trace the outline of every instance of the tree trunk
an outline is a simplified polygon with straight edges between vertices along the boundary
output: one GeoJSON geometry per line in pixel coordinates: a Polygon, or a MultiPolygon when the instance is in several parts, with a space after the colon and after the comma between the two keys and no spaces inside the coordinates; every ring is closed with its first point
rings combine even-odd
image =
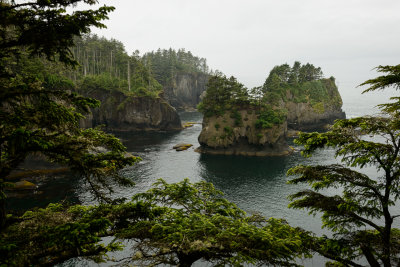
{"type": "Polygon", "coordinates": [[[380,267],[380,265],[378,261],[375,258],[370,248],[363,245],[360,246],[360,247],[363,253],[371,267],[380,267]]]}

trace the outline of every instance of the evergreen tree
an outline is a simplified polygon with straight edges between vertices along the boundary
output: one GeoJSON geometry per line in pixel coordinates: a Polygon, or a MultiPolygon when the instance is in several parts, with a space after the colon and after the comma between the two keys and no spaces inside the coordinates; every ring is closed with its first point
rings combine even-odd
{"type": "Polygon", "coordinates": [[[283,220],[272,218],[268,220],[258,214],[248,216],[234,204],[223,198],[222,192],[215,189],[212,184],[203,181],[192,184],[186,179],[180,183],[169,184],[160,179],[151,189],[144,193],[135,195],[132,201],[113,209],[118,212],[106,211],[117,216],[111,219],[117,221],[116,234],[119,239],[135,239],[133,248],[134,256],[126,259],[126,263],[149,265],[169,264],[175,266],[190,266],[198,260],[202,260],[212,263],[216,266],[241,266],[246,263],[286,266],[297,266],[295,259],[304,256],[308,256],[308,233],[298,228],[291,227],[283,220]]]}
{"type": "MultiPolygon", "coordinates": [[[[365,258],[370,266],[400,266],[400,230],[393,227],[395,221],[399,219],[400,214],[392,209],[400,197],[400,129],[399,106],[398,102],[382,105],[384,117],[363,117],[336,121],[331,130],[325,133],[302,133],[296,143],[304,145],[304,154],[309,155],[317,149],[323,147],[334,147],[336,151],[336,157],[340,158],[343,164],[308,166],[298,166],[288,171],[291,175],[301,175],[291,180],[291,184],[306,183],[311,184],[312,190],[304,190],[290,196],[292,200],[290,208],[308,209],[312,213],[322,212],[323,226],[335,232],[332,237],[323,236],[314,238],[313,250],[334,261],[345,266],[361,266],[357,260],[361,258],[365,258]],[[376,175],[370,177],[355,168],[362,169],[366,167],[376,167],[376,175]],[[334,195],[327,195],[326,190],[332,188],[336,189],[341,192],[334,195]]],[[[379,66],[378,70],[389,74],[367,81],[362,84],[371,86],[365,92],[395,86],[398,90],[400,83],[400,65],[395,66],[379,66]]]]}
{"type": "Polygon", "coordinates": [[[6,186],[10,186],[7,177],[29,154],[40,153],[52,161],[65,164],[80,172],[98,197],[106,198],[101,189],[110,188],[110,184],[116,182],[127,185],[133,184],[130,180],[119,176],[117,171],[123,167],[134,163],[138,158],[124,156],[125,147],[115,137],[93,129],[83,130],[79,128],[79,121],[88,110],[99,105],[98,101],[80,96],[73,92],[73,86],[63,78],[33,66],[33,72],[24,65],[28,58],[36,58],[39,67],[42,60],[58,61],[69,66],[78,66],[71,50],[75,37],[89,32],[91,26],[104,27],[101,22],[113,8],[104,6],[96,10],[66,12],[66,8],[79,3],[96,4],[95,0],[65,0],[39,1],[28,2],[0,1],[0,152],[0,229],[4,230],[6,224],[5,195],[4,190],[6,186]],[[97,147],[106,147],[108,152],[102,153],[97,147]]]}
{"type": "Polygon", "coordinates": [[[183,48],[176,51],[171,48],[167,50],[163,49],[164,50],[159,49],[155,52],[149,52],[143,55],[142,60],[144,62],[151,61],[151,69],[153,73],[155,78],[158,82],[164,86],[170,85],[170,83],[177,73],[200,73],[209,74],[209,68],[207,65],[205,58],[200,58],[195,56],[189,51],[187,51],[183,48]]]}

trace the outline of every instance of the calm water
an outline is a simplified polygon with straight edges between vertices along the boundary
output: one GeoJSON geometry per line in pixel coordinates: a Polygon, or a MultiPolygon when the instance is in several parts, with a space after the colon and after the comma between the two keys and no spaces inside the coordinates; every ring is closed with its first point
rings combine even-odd
{"type": "MultiPolygon", "coordinates": [[[[169,182],[177,182],[187,177],[193,182],[204,180],[212,183],[219,189],[224,192],[227,198],[249,213],[259,212],[268,217],[285,218],[292,226],[299,226],[319,234],[328,232],[321,230],[321,223],[318,217],[309,216],[305,211],[292,210],[287,208],[288,203],[287,196],[302,189],[301,186],[287,185],[286,183],[289,178],[285,175],[288,169],[299,164],[328,164],[337,162],[333,157],[333,150],[322,150],[316,153],[314,157],[306,159],[297,152],[289,156],[281,157],[250,157],[236,156],[202,155],[194,152],[194,148],[198,146],[197,138],[201,130],[202,115],[196,112],[180,114],[182,121],[198,122],[192,127],[176,133],[130,133],[118,135],[132,154],[140,156],[143,160],[134,166],[124,170],[123,174],[133,179],[136,185],[133,189],[117,188],[114,197],[130,197],[135,193],[147,190],[158,178],[162,178],[169,182]],[[195,146],[186,151],[177,152],[171,148],[178,143],[190,143],[195,146]]],[[[344,102],[344,109],[349,117],[353,117],[376,113],[374,106],[387,100],[394,92],[376,93],[360,96],[360,90],[353,89],[341,91],[344,102]]],[[[81,185],[77,184],[73,194],[82,202],[88,204],[93,203],[91,196],[85,191],[81,185]]],[[[326,260],[319,257],[303,262],[307,266],[322,266],[326,260]]],[[[77,260],[71,260],[64,266],[72,266],[78,264],[77,260]]],[[[79,265],[92,265],[94,264],[79,260],[79,265]]],[[[374,172],[373,168],[368,172],[374,172]]]]}

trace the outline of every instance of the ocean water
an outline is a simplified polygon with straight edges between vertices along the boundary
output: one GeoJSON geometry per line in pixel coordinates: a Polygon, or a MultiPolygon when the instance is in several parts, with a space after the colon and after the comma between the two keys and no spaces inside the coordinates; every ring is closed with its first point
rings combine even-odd
{"type": "MultiPolygon", "coordinates": [[[[130,198],[133,194],[147,190],[157,179],[162,178],[169,182],[178,182],[185,178],[189,178],[193,182],[204,180],[213,183],[215,187],[223,192],[227,198],[249,213],[258,212],[267,217],[285,218],[292,226],[299,226],[307,230],[311,230],[317,234],[330,234],[325,229],[321,229],[320,217],[308,215],[306,211],[292,210],[287,207],[289,203],[287,196],[304,188],[304,185],[289,185],[285,183],[291,178],[286,176],[286,172],[290,168],[300,164],[331,164],[339,161],[333,157],[334,152],[331,148],[317,151],[312,158],[304,158],[300,155],[299,146],[292,155],[280,157],[256,157],[209,155],[203,155],[195,152],[194,149],[199,146],[197,138],[201,130],[202,115],[197,112],[180,113],[182,121],[195,122],[194,126],[178,132],[138,133],[131,133],[117,134],[127,147],[128,152],[141,157],[142,161],[134,166],[124,169],[123,174],[131,178],[137,184],[132,188],[116,188],[113,197],[123,197],[130,198]],[[194,146],[186,151],[178,152],[171,148],[177,143],[190,143],[194,146]]],[[[392,90],[361,95],[361,89],[340,90],[343,100],[343,109],[349,118],[366,115],[373,115],[378,113],[377,104],[386,102],[397,93],[392,90]]],[[[71,184],[72,197],[85,204],[91,204],[95,202],[82,184],[74,180],[74,184],[71,184]]],[[[300,262],[307,266],[323,266],[326,260],[316,255],[314,258],[300,262]]],[[[63,266],[97,266],[93,263],[80,259],[75,259],[67,262],[63,266]]],[[[366,169],[369,174],[376,174],[374,169],[366,169]]],[[[200,262],[197,266],[207,266],[200,262]]]]}
{"type": "MultiPolygon", "coordinates": [[[[298,226],[318,234],[330,234],[326,229],[322,229],[319,216],[314,217],[305,211],[289,209],[287,196],[304,188],[304,185],[289,185],[285,183],[291,178],[286,176],[286,172],[290,168],[300,164],[328,164],[340,162],[333,157],[334,152],[331,148],[318,151],[310,158],[303,158],[300,154],[299,147],[295,147],[297,151],[291,155],[280,157],[252,157],[197,154],[193,149],[199,145],[197,139],[201,129],[202,114],[195,112],[180,113],[182,121],[197,122],[194,126],[179,132],[171,133],[127,133],[118,135],[132,154],[140,156],[143,160],[135,166],[125,169],[124,174],[134,180],[136,186],[130,189],[122,188],[115,193],[114,197],[130,197],[135,193],[147,190],[158,178],[162,178],[169,182],[178,182],[187,177],[193,182],[203,180],[213,183],[217,189],[221,190],[229,200],[234,202],[248,213],[259,212],[267,217],[285,218],[292,226],[298,226]],[[177,152],[171,148],[177,143],[190,143],[195,146],[186,151],[177,152]]],[[[349,118],[367,115],[375,115],[379,113],[378,104],[388,102],[389,98],[397,93],[393,90],[363,94],[359,88],[341,90],[343,101],[343,109],[349,118]]],[[[317,256],[298,262],[307,266],[323,266],[326,261],[323,257],[317,256]]],[[[77,190],[80,200],[85,203],[92,203],[91,196],[86,192],[77,190]]],[[[377,175],[374,168],[363,170],[372,175],[377,175]]],[[[91,266],[91,262],[79,261],[80,266],[84,263],[91,266]]],[[[204,263],[197,263],[196,266],[208,266],[204,263]]],[[[335,194],[332,190],[329,194],[335,194]]]]}

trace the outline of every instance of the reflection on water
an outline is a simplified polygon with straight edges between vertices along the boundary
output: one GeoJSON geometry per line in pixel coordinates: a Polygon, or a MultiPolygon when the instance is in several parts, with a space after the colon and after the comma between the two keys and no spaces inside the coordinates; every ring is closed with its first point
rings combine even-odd
{"type": "MultiPolygon", "coordinates": [[[[132,189],[121,188],[116,190],[114,197],[124,197],[129,198],[135,193],[147,190],[158,178],[162,178],[169,182],[178,182],[187,177],[193,182],[203,180],[214,183],[215,187],[223,192],[227,198],[249,213],[259,212],[268,217],[285,218],[292,226],[299,226],[305,229],[314,231],[318,234],[322,233],[320,219],[305,215],[304,211],[293,210],[286,208],[289,202],[287,196],[302,189],[302,185],[288,185],[286,173],[288,169],[299,164],[334,163],[332,150],[324,150],[317,153],[316,157],[305,159],[297,152],[289,156],[279,157],[255,157],[212,155],[197,154],[193,149],[199,145],[197,139],[201,129],[201,124],[196,124],[192,127],[176,133],[127,133],[118,135],[124,142],[130,153],[140,156],[143,160],[134,166],[124,169],[123,174],[131,178],[137,184],[132,189]],[[178,143],[190,143],[195,146],[186,151],[178,152],[171,148],[178,143]]],[[[195,113],[182,113],[183,121],[201,122],[201,114],[195,113]]],[[[309,266],[322,266],[324,261],[320,257],[316,257],[311,260],[303,263],[309,266]]],[[[91,203],[88,193],[81,191],[79,196],[84,203],[91,203]]]]}
{"type": "MultiPolygon", "coordinates": [[[[320,151],[317,156],[310,159],[305,159],[297,152],[289,156],[277,157],[255,157],[212,155],[197,154],[194,149],[199,146],[197,138],[201,129],[201,114],[194,112],[182,113],[183,121],[190,121],[200,123],[179,132],[169,133],[126,133],[118,135],[123,141],[130,153],[141,157],[142,161],[134,166],[124,169],[123,174],[135,181],[135,188],[117,188],[112,196],[130,198],[133,194],[147,190],[157,179],[162,178],[171,183],[180,181],[185,178],[189,178],[193,182],[204,180],[213,183],[217,189],[221,190],[229,200],[234,202],[241,208],[250,213],[259,212],[268,217],[277,217],[286,219],[291,224],[320,233],[321,224],[319,219],[311,216],[304,216],[304,211],[291,210],[287,208],[289,202],[287,196],[303,188],[302,185],[288,185],[286,173],[288,169],[299,164],[322,163],[336,162],[333,158],[333,151],[329,150],[320,151]],[[178,143],[190,143],[195,146],[186,151],[178,152],[171,148],[178,143]]],[[[81,200],[85,203],[93,203],[88,193],[83,190],[79,194],[81,200]]]]}
{"type": "MultiPolygon", "coordinates": [[[[303,185],[288,185],[286,173],[288,169],[299,164],[328,164],[338,162],[333,157],[333,150],[328,149],[319,151],[311,158],[303,158],[298,151],[289,156],[279,157],[249,157],[239,156],[205,155],[194,152],[195,148],[199,146],[197,138],[201,130],[201,114],[194,112],[180,114],[183,121],[198,122],[194,126],[181,131],[169,133],[165,132],[158,133],[150,132],[117,134],[122,140],[130,153],[141,157],[142,161],[133,166],[123,170],[122,174],[132,179],[136,185],[131,188],[120,188],[116,187],[112,197],[118,198],[123,197],[130,198],[133,194],[147,190],[158,178],[162,178],[169,182],[178,182],[187,177],[193,182],[203,180],[214,183],[215,187],[223,192],[227,198],[249,213],[259,212],[268,217],[285,218],[292,226],[299,226],[307,230],[311,230],[317,234],[328,233],[321,229],[320,217],[307,216],[305,211],[294,210],[288,209],[288,195],[304,189],[303,185]],[[171,148],[178,143],[190,143],[194,145],[190,150],[178,152],[171,148]]],[[[88,204],[94,203],[92,197],[81,183],[76,180],[67,180],[70,186],[60,185],[66,188],[77,188],[75,192],[81,202],[88,204]]],[[[321,266],[324,262],[322,258],[316,257],[311,260],[303,263],[308,266],[321,266]]],[[[56,196],[51,196],[54,202],[58,200],[56,196]]],[[[54,192],[61,190],[56,186],[54,192]]]]}

